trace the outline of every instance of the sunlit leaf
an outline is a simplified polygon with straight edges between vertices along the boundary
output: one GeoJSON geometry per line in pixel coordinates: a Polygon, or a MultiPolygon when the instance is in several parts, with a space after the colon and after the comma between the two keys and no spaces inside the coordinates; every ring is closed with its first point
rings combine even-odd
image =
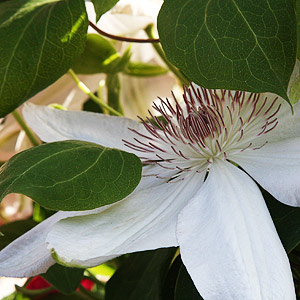
{"type": "Polygon", "coordinates": [[[0,116],[1,118],[31,97],[51,84],[64,74],[72,65],[74,59],[78,57],[83,50],[88,23],[84,0],[15,0],[13,1],[0,1],[0,8],[0,98],[0,116]]]}

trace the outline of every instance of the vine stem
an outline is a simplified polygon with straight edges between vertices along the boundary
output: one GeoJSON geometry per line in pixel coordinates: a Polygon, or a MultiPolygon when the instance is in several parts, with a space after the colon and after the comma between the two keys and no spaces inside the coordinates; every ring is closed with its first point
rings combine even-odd
{"type": "Polygon", "coordinates": [[[17,110],[16,110],[12,112],[12,114],[15,119],[21,127],[25,132],[31,142],[33,146],[37,146],[41,144],[40,143],[38,139],[36,138],[34,134],[31,130],[27,125],[25,121],[21,115],[17,110]]]}
{"type": "Polygon", "coordinates": [[[95,102],[100,106],[108,111],[112,114],[116,116],[123,116],[123,114],[122,114],[111,107],[104,102],[99,98],[93,94],[85,84],[81,81],[80,80],[72,69],[69,69],[69,73],[72,77],[76,83],[79,88],[95,102]]]}
{"type": "MultiPolygon", "coordinates": [[[[188,87],[190,83],[188,79],[172,64],[169,61],[165,55],[165,54],[162,48],[159,44],[152,44],[154,48],[158,54],[165,63],[169,68],[175,75],[180,81],[182,84],[186,84],[188,87]]],[[[154,38],[153,29],[153,23],[145,28],[145,31],[149,38],[154,38]]]]}
{"type": "Polygon", "coordinates": [[[142,39],[123,37],[110,34],[104,31],[99,28],[94,24],[90,21],[89,20],[89,25],[98,33],[102,35],[115,40],[128,42],[141,43],[158,43],[161,41],[157,38],[142,39]]]}

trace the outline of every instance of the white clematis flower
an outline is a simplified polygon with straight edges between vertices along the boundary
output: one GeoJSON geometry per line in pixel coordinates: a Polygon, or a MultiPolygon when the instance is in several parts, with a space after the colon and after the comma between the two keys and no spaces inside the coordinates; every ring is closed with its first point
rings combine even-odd
{"type": "Polygon", "coordinates": [[[199,292],[205,300],[291,300],[295,299],[294,285],[288,260],[260,191],[251,176],[280,201],[295,206],[300,205],[300,133],[299,106],[295,105],[295,116],[291,115],[290,107],[283,99],[241,92],[205,90],[194,85],[185,90],[184,102],[173,105],[167,100],[161,100],[161,105],[153,105],[164,118],[164,122],[154,117],[160,128],[151,123],[139,123],[130,119],[83,112],[61,111],[45,107],[27,106],[24,111],[25,118],[42,140],[49,142],[71,139],[84,140],[132,152],[140,156],[145,165],[143,169],[143,178],[135,191],[120,202],[90,211],[76,212],[59,212],[24,235],[0,252],[0,275],[13,276],[31,276],[47,270],[54,262],[50,253],[52,248],[61,261],[72,266],[95,266],[121,254],[164,247],[180,246],[181,257],[199,292]],[[249,175],[235,165],[239,164],[249,175]]]}

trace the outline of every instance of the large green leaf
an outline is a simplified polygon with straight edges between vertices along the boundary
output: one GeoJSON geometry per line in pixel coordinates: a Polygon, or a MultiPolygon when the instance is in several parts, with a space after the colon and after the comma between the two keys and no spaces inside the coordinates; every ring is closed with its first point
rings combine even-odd
{"type": "Polygon", "coordinates": [[[69,294],[75,291],[79,285],[83,277],[83,275],[84,269],[72,268],[65,267],[59,264],[55,264],[49,268],[45,274],[42,274],[42,277],[48,281],[54,288],[61,292],[65,294],[69,294]]]}
{"type": "Polygon", "coordinates": [[[176,251],[176,248],[164,248],[161,249],[136,253],[131,255],[119,269],[114,274],[108,282],[106,286],[105,300],[159,300],[161,296],[165,277],[170,265],[176,251]]]}
{"type": "Polygon", "coordinates": [[[44,207],[57,210],[87,210],[113,203],[122,199],[132,192],[141,179],[141,162],[135,155],[115,149],[105,148],[99,145],[87,142],[79,141],[63,141],[46,144],[29,149],[16,155],[12,158],[0,168],[0,196],[1,198],[10,193],[22,193],[32,198],[44,207]]]}
{"type": "Polygon", "coordinates": [[[84,0],[16,0],[12,1],[0,1],[0,8],[0,98],[0,118],[13,110],[29,98],[45,88],[51,84],[64,74],[71,66],[75,58],[77,58],[83,50],[88,23],[85,7],[84,0]]]}
{"type": "Polygon", "coordinates": [[[236,0],[165,0],[158,18],[158,29],[162,45],[169,60],[184,72],[190,80],[207,88],[220,88],[258,92],[274,92],[288,100],[287,93],[288,82],[295,63],[297,46],[296,33],[296,21],[293,0],[256,0],[252,1],[236,0]]]}
{"type": "Polygon", "coordinates": [[[278,233],[284,247],[287,253],[289,253],[299,244],[300,240],[300,208],[296,207],[292,207],[284,204],[280,202],[273,197],[266,191],[262,189],[262,192],[267,204],[269,210],[278,233]]]}
{"type": "Polygon", "coordinates": [[[92,0],[95,9],[96,15],[96,21],[98,21],[100,19],[101,15],[105,13],[113,7],[119,0],[92,0]]]}

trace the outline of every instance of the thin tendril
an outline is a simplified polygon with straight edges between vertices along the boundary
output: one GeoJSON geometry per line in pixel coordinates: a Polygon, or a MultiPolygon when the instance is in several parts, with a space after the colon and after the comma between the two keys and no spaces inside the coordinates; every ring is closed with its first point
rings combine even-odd
{"type": "Polygon", "coordinates": [[[89,20],[89,25],[98,33],[102,35],[115,40],[128,42],[141,43],[159,43],[160,41],[160,39],[156,38],[142,39],[125,37],[117,36],[106,32],[97,27],[97,26],[90,21],[89,20]]]}

